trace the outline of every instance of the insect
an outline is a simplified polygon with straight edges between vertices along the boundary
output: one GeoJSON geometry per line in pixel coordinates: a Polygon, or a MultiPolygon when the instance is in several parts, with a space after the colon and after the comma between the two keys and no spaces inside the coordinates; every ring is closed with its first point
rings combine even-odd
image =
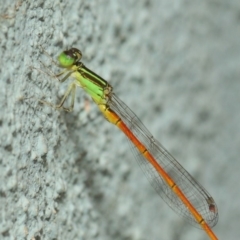
{"type": "Polygon", "coordinates": [[[74,106],[75,94],[76,87],[81,87],[86,93],[90,95],[93,100],[97,105],[103,116],[111,123],[117,126],[126,136],[133,147],[134,154],[137,161],[147,178],[155,190],[170,207],[192,224],[205,230],[210,239],[215,240],[219,239],[215,235],[211,228],[217,224],[218,218],[218,211],[216,203],[211,196],[176,160],[151,134],[136,115],[133,112],[114,92],[112,86],[105,80],[86,67],[81,61],[82,55],[81,51],[75,48],[72,48],[61,53],[58,58],[58,63],[64,70],[55,76],[58,78],[61,77],[60,81],[62,82],[71,77],[74,79],[66,91],[59,104],[55,105],[43,100],[39,100],[57,109],[63,109],[67,111],[72,111],[74,106]],[[69,96],[71,96],[71,102],[69,108],[64,107],[64,103],[69,96]]]}

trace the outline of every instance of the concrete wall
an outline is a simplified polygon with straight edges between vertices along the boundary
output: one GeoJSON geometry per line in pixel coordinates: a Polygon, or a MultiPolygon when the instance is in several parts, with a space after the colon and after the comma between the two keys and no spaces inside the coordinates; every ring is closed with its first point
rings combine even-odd
{"type": "Polygon", "coordinates": [[[83,62],[91,69],[110,82],[118,96],[134,111],[153,134],[204,187],[212,194],[219,208],[219,222],[214,230],[219,239],[239,239],[240,201],[239,175],[240,137],[239,125],[240,121],[240,4],[238,0],[228,1],[219,0],[183,1],[154,0],[150,1],[108,1],[104,0],[94,1],[50,1],[6,1],[0,0],[0,177],[0,239],[29,239],[42,240],[48,239],[149,240],[175,240],[209,239],[204,232],[191,226],[171,210],[153,190],[137,165],[125,138],[119,130],[104,120],[92,101],[81,89],[77,90],[75,107],[73,113],[66,113],[38,103],[37,99],[45,99],[52,102],[58,102],[71,80],[61,85],[48,75],[33,69],[29,66],[57,72],[56,68],[42,52],[38,46],[42,45],[54,58],[63,50],[73,46],[79,48],[83,53],[83,62]],[[40,65],[40,61],[44,62],[47,68],[40,65]]]}

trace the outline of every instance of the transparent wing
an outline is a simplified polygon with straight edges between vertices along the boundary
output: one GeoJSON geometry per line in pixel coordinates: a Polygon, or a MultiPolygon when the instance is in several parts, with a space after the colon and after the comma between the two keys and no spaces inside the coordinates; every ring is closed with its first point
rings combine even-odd
{"type": "MultiPolygon", "coordinates": [[[[173,180],[181,190],[185,196],[203,218],[207,224],[211,227],[215,226],[218,220],[218,212],[217,207],[213,199],[209,194],[174,158],[150,133],[139,119],[114,93],[112,93],[108,102],[108,106],[116,113],[120,116],[122,120],[133,133],[136,138],[145,146],[158,163],[173,180]]],[[[185,218],[190,223],[199,228],[201,227],[192,214],[177,195],[165,181],[155,168],[152,165],[139,151],[131,141],[129,141],[134,154],[137,161],[147,178],[155,190],[170,207],[185,218]]]]}

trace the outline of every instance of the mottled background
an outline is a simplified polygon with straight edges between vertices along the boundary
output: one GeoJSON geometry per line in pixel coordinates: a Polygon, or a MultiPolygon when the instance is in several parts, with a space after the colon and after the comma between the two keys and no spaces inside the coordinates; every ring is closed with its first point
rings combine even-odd
{"type": "Polygon", "coordinates": [[[71,240],[79,239],[120,240],[203,240],[208,238],[204,231],[192,227],[170,209],[153,190],[137,165],[125,138],[119,130],[104,120],[88,96],[79,88],[73,113],[66,113],[38,103],[37,98],[44,98],[52,102],[58,102],[68,83],[61,85],[48,75],[31,68],[33,66],[49,72],[49,70],[40,65],[40,60],[53,71],[57,71],[51,62],[39,49],[40,44],[54,57],[67,47],[73,46],[82,49],[84,63],[91,69],[110,82],[118,95],[140,118],[150,131],[211,194],[217,203],[219,210],[219,221],[214,230],[219,239],[236,240],[240,235],[240,189],[239,185],[240,155],[240,14],[240,0],[227,1],[223,0],[187,0],[177,1],[161,0],[99,1],[50,0],[22,1],[0,0],[0,187],[0,239],[71,240]]]}

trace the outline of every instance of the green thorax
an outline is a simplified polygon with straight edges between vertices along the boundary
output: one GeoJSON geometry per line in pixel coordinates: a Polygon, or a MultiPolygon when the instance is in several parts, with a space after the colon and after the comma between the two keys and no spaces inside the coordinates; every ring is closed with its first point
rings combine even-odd
{"type": "Polygon", "coordinates": [[[80,62],[78,62],[76,68],[77,66],[77,70],[72,73],[72,78],[73,76],[76,80],[78,85],[84,89],[93,99],[97,104],[106,104],[107,102],[108,95],[112,88],[105,80],[93,72],[85,66],[80,62]]]}

